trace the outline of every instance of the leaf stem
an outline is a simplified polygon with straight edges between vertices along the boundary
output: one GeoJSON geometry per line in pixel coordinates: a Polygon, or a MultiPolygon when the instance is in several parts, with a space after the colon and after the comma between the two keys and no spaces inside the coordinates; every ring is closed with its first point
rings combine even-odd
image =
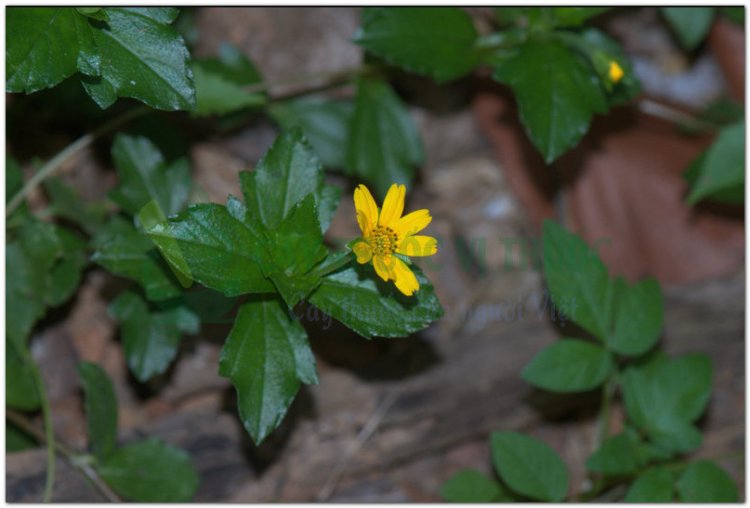
{"type": "Polygon", "coordinates": [[[325,90],[345,84],[354,79],[360,76],[378,72],[381,70],[378,66],[365,64],[353,67],[331,71],[314,73],[275,82],[270,82],[266,81],[250,85],[244,88],[245,92],[250,93],[255,93],[268,91],[273,88],[283,87],[306,84],[310,82],[318,83],[292,92],[272,97],[270,101],[278,101],[287,100],[298,96],[325,90]]]}
{"type": "Polygon", "coordinates": [[[15,210],[32,191],[73,155],[90,145],[96,140],[130,121],[152,110],[148,107],[142,106],[130,110],[119,116],[103,124],[93,131],[85,134],[56,154],[35,173],[13,197],[8,203],[6,209],[6,219],[15,210]]]}
{"type": "Polygon", "coordinates": [[[52,447],[49,446],[48,432],[43,432],[35,426],[23,415],[12,410],[6,410],[6,419],[26,432],[42,443],[47,443],[48,449],[52,448],[66,457],[71,464],[81,470],[110,502],[122,502],[119,497],[104,481],[89,464],[87,460],[82,460],[82,456],[75,453],[62,443],[56,440],[52,440],[52,447]]]}
{"type": "Polygon", "coordinates": [[[597,428],[594,451],[599,448],[609,435],[611,405],[616,385],[616,380],[614,375],[609,375],[602,388],[601,399],[601,404],[597,422],[597,428]]]}

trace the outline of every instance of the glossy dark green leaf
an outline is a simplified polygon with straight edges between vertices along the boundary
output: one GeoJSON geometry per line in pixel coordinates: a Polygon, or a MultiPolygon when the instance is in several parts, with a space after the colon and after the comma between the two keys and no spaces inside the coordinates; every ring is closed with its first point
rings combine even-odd
{"type": "Polygon", "coordinates": [[[118,449],[97,468],[98,472],[110,487],[126,500],[133,502],[169,503],[187,502],[191,501],[198,487],[199,479],[190,461],[190,457],[183,451],[152,438],[145,441],[129,445],[118,449]]]}
{"type": "Polygon", "coordinates": [[[135,229],[130,223],[118,218],[113,218],[94,240],[96,251],[92,257],[92,261],[96,262],[114,274],[137,281],[145,291],[148,299],[156,301],[177,297],[182,293],[180,285],[148,236],[135,229]]]}
{"type": "Polygon", "coordinates": [[[89,235],[94,235],[99,231],[103,224],[106,211],[103,203],[87,203],[81,197],[72,187],[62,182],[61,178],[47,178],[44,182],[44,188],[50,199],[50,207],[55,216],[66,219],[78,225],[89,235]]]}
{"type": "Polygon", "coordinates": [[[94,363],[83,362],[77,367],[84,392],[85,410],[86,414],[89,445],[94,456],[100,460],[104,460],[115,450],[117,438],[118,406],[113,384],[103,369],[94,363]]]}
{"type": "Polygon", "coordinates": [[[712,24],[715,9],[712,7],[676,7],[661,7],[661,11],[676,34],[678,39],[684,48],[690,50],[694,49],[705,39],[712,24]]]}
{"type": "Polygon", "coordinates": [[[94,43],[101,60],[101,72],[94,76],[84,77],[84,88],[100,107],[107,108],[119,97],[133,97],[154,108],[167,110],[192,109],[195,105],[195,94],[189,60],[189,53],[181,37],[169,24],[176,14],[174,9],[144,8],[105,8],[107,23],[91,21],[94,43]]]}
{"type": "Polygon", "coordinates": [[[164,215],[171,215],[181,210],[187,201],[191,187],[190,170],[187,159],[183,158],[167,163],[158,148],[146,137],[120,134],[115,139],[112,149],[112,156],[118,171],[119,184],[110,194],[111,198],[127,212],[135,216],[146,204],[153,200],[159,205],[164,215]]]}
{"type": "Polygon", "coordinates": [[[602,384],[615,366],[611,354],[598,345],[580,340],[572,339],[563,339],[552,344],[539,353],[526,367],[522,373],[523,379],[537,387],[556,392],[577,392],[590,390],[602,384]]]}
{"type": "Polygon", "coordinates": [[[612,295],[612,289],[606,268],[596,253],[591,250],[581,238],[569,232],[553,221],[548,220],[544,222],[543,239],[543,258],[545,278],[553,301],[557,307],[566,312],[566,317],[572,320],[601,340],[606,337],[609,327],[610,302],[612,295]]]}
{"type": "Polygon", "coordinates": [[[324,166],[332,168],[346,168],[345,158],[346,148],[349,135],[349,127],[354,108],[353,102],[347,101],[324,101],[317,99],[298,99],[269,106],[269,114],[285,129],[291,129],[296,126],[300,126],[324,166]]]}
{"type": "Polygon", "coordinates": [[[690,354],[675,359],[667,360],[662,357],[655,357],[644,364],[630,367],[623,372],[622,381],[623,396],[627,413],[632,422],[648,434],[663,447],[682,452],[688,451],[700,445],[700,434],[691,423],[698,419],[704,411],[710,397],[712,371],[710,359],[706,355],[690,354]]]}
{"type": "Polygon", "coordinates": [[[414,295],[407,297],[400,293],[391,282],[386,283],[376,275],[371,265],[353,265],[325,276],[318,287],[309,297],[309,302],[364,337],[402,337],[426,328],[429,324],[442,316],[443,310],[430,282],[415,265],[411,266],[421,287],[414,295]]]}
{"type": "Polygon", "coordinates": [[[491,449],[493,463],[498,474],[504,482],[515,492],[535,500],[551,502],[561,502],[565,497],[569,484],[569,475],[565,465],[554,450],[543,442],[531,437],[515,432],[494,432],[491,436],[491,449]]]}
{"type": "Polygon", "coordinates": [[[221,48],[218,58],[206,58],[194,61],[193,66],[197,104],[194,113],[199,116],[215,114],[225,114],[245,108],[261,106],[267,101],[263,93],[250,93],[245,90],[248,86],[263,81],[254,65],[245,56],[232,46],[224,44],[221,48]]]}
{"type": "Polygon", "coordinates": [[[280,424],[299,388],[300,383],[317,383],[314,357],[309,347],[305,331],[277,297],[269,296],[251,298],[240,307],[235,323],[221,353],[219,374],[230,379],[237,390],[239,414],[244,426],[258,445],[268,434],[280,424]]]}
{"type": "Polygon", "coordinates": [[[607,108],[606,100],[598,77],[591,66],[578,53],[567,47],[561,41],[550,38],[531,38],[509,56],[495,59],[493,78],[511,87],[515,95],[522,121],[530,138],[547,163],[551,163],[566,151],[576,145],[587,131],[593,114],[606,112],[607,108]]]}
{"type": "Polygon", "coordinates": [[[176,270],[210,288],[222,292],[229,297],[249,293],[275,292],[273,284],[263,276],[258,262],[265,254],[265,241],[258,226],[238,219],[230,214],[226,207],[216,204],[197,204],[167,221],[143,226],[163,255],[176,270]]]}
{"type": "Polygon", "coordinates": [[[156,375],[163,373],[169,366],[176,356],[182,333],[197,333],[200,325],[199,318],[186,307],[180,306],[157,312],[151,312],[146,302],[134,293],[124,291],[110,306],[109,311],[119,322],[124,345],[125,355],[130,369],[137,379],[144,382],[156,375]]]}
{"type": "Polygon", "coordinates": [[[469,73],[477,62],[477,55],[473,48],[478,35],[471,18],[467,12],[455,7],[372,7],[364,9],[362,16],[362,26],[355,35],[354,41],[388,62],[416,73],[428,75],[439,81],[447,81],[469,73]]]}
{"type": "Polygon", "coordinates": [[[320,194],[324,187],[322,165],[300,128],[295,128],[279,135],[272,146],[258,163],[254,172],[240,172],[242,189],[246,205],[252,217],[258,217],[263,225],[270,230],[276,229],[292,209],[296,205],[309,194],[314,194],[317,205],[320,201],[320,194]]]}
{"type": "Polygon", "coordinates": [[[387,83],[379,80],[362,78],[357,83],[357,93],[354,113],[351,121],[349,141],[346,150],[346,166],[353,175],[372,184],[376,195],[383,198],[391,184],[396,183],[410,184],[415,174],[415,167],[423,162],[422,144],[417,130],[406,108],[387,83]]]}
{"type": "Polygon", "coordinates": [[[680,498],[683,502],[694,503],[735,503],[740,499],[737,486],[730,476],[720,467],[711,461],[701,460],[688,466],[677,481],[677,490],[680,498]]]}
{"type": "Polygon", "coordinates": [[[600,448],[591,455],[586,462],[586,467],[591,471],[608,475],[623,475],[630,474],[634,472],[643,465],[646,458],[644,454],[640,453],[639,444],[639,440],[637,434],[632,432],[624,432],[610,437],[603,442],[600,448]]]}
{"type": "Polygon", "coordinates": [[[38,446],[34,438],[6,420],[5,429],[6,453],[13,453],[36,447],[38,446]]]}
{"type": "Polygon", "coordinates": [[[35,375],[32,369],[25,360],[24,356],[30,356],[26,345],[15,343],[6,337],[6,352],[5,356],[6,378],[6,405],[10,408],[25,411],[32,411],[36,410],[41,406],[35,379],[35,375]]]}
{"type": "Polygon", "coordinates": [[[743,120],[722,129],[714,142],[695,162],[698,167],[694,170],[697,174],[694,184],[687,198],[688,204],[693,204],[703,199],[710,198],[715,198],[732,203],[740,203],[744,202],[745,144],[745,129],[743,120]],[[737,191],[727,197],[727,192],[737,191]]]}
{"type": "Polygon", "coordinates": [[[607,339],[607,346],[619,354],[630,356],[637,356],[646,352],[654,346],[661,333],[663,321],[663,301],[659,283],[654,279],[648,279],[633,285],[629,285],[620,278],[614,284],[613,330],[607,339]]]}
{"type": "Polygon", "coordinates": [[[625,498],[625,502],[640,503],[665,503],[672,502],[674,498],[674,479],[671,473],[665,469],[661,468],[652,468],[639,475],[629,489],[625,498]]]}
{"type": "Polygon", "coordinates": [[[478,471],[473,469],[464,469],[454,475],[441,485],[439,493],[442,498],[448,502],[465,503],[481,503],[502,502],[512,500],[510,494],[501,484],[478,471]]]}

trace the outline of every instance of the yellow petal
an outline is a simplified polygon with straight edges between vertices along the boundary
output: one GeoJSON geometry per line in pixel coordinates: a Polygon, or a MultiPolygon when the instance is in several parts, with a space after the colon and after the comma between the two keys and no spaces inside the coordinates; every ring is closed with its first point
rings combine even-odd
{"type": "Polygon", "coordinates": [[[375,270],[378,275],[385,281],[387,281],[395,278],[393,271],[393,257],[389,256],[385,257],[375,255],[372,259],[375,270]]]}
{"type": "Polygon", "coordinates": [[[372,250],[369,244],[365,241],[361,241],[353,245],[352,249],[356,256],[357,262],[361,264],[364,264],[368,262],[372,259],[372,250]]]}
{"type": "Polygon", "coordinates": [[[387,227],[394,223],[400,218],[404,208],[405,194],[406,190],[405,185],[393,184],[388,191],[384,201],[378,223],[381,226],[387,227]]]}
{"type": "Polygon", "coordinates": [[[395,286],[405,295],[410,296],[420,288],[419,283],[411,269],[400,259],[394,256],[393,258],[394,262],[393,270],[395,275],[395,286]]]}
{"type": "Polygon", "coordinates": [[[377,224],[378,216],[378,209],[375,201],[366,186],[361,184],[354,190],[354,200],[355,208],[357,212],[358,220],[362,229],[363,234],[369,234],[369,230],[377,224]],[[367,225],[367,230],[366,232],[362,222],[367,225]],[[360,213],[364,217],[360,219],[360,213]]]}
{"type": "Polygon", "coordinates": [[[394,230],[400,239],[402,239],[410,235],[412,235],[422,230],[431,222],[432,218],[427,209],[421,209],[410,213],[398,220],[393,227],[394,230]]]}
{"type": "Polygon", "coordinates": [[[357,220],[360,228],[362,232],[364,238],[369,238],[371,230],[371,226],[372,226],[370,222],[367,218],[365,213],[361,211],[357,211],[356,216],[357,214],[357,220]]]}
{"type": "Polygon", "coordinates": [[[399,254],[403,254],[412,257],[429,256],[434,255],[437,251],[437,240],[431,236],[411,235],[402,240],[397,251],[399,254]]]}

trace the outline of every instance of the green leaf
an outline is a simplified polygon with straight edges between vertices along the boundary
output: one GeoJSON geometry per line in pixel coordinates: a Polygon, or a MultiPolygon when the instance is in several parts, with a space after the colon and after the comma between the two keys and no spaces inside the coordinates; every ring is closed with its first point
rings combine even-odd
{"type": "Polygon", "coordinates": [[[346,165],[353,175],[372,184],[375,192],[379,197],[383,197],[392,183],[410,184],[415,174],[414,166],[419,165],[423,162],[422,144],[417,130],[406,108],[387,83],[379,80],[362,78],[358,80],[355,108],[351,122],[349,140],[346,150],[346,165]]]}
{"type": "Polygon", "coordinates": [[[214,114],[225,114],[245,108],[263,105],[266,101],[265,95],[261,93],[249,93],[245,90],[246,86],[261,82],[262,78],[252,63],[240,52],[235,47],[223,43],[218,58],[206,58],[192,62],[195,78],[196,100],[197,104],[194,113],[197,117],[214,114]]]}
{"type": "Polygon", "coordinates": [[[736,503],[739,499],[738,489],[731,477],[721,468],[712,461],[703,460],[694,463],[687,467],[680,477],[677,483],[677,488],[681,501],[691,503],[736,503]]]}
{"type": "Polygon", "coordinates": [[[118,411],[116,395],[111,381],[103,369],[93,363],[83,362],[78,365],[78,370],[85,396],[85,412],[86,412],[89,441],[92,452],[97,459],[104,460],[113,452],[116,446],[117,436],[118,411]]]}
{"type": "Polygon", "coordinates": [[[491,436],[491,449],[493,463],[498,474],[505,483],[514,491],[535,500],[554,502],[559,502],[564,499],[568,489],[569,477],[566,467],[555,451],[546,444],[534,438],[515,432],[494,432],[491,436]]]}
{"type": "Polygon", "coordinates": [[[86,243],[80,236],[56,225],[55,230],[61,246],[61,256],[47,274],[47,288],[45,294],[45,301],[48,306],[55,307],[65,302],[79,288],[83,270],[87,263],[86,243]]]}
{"type": "Polygon", "coordinates": [[[645,457],[639,452],[639,441],[636,433],[628,432],[624,432],[611,437],[604,441],[599,449],[590,456],[586,462],[586,467],[592,471],[608,475],[625,475],[635,472],[638,468],[644,464],[645,457]]]}
{"type": "Polygon", "coordinates": [[[332,168],[346,168],[345,149],[349,134],[349,128],[354,108],[352,101],[326,101],[305,98],[274,104],[269,107],[269,113],[283,129],[290,129],[299,125],[325,167],[332,168]]]}
{"type": "Polygon", "coordinates": [[[561,309],[569,309],[567,317],[575,322],[601,340],[606,337],[609,327],[609,303],[612,290],[607,271],[601,260],[585,243],[581,238],[569,232],[553,221],[545,220],[543,228],[543,261],[545,278],[554,304],[561,309]]]}
{"type": "Polygon", "coordinates": [[[50,199],[50,208],[55,216],[69,220],[79,226],[89,235],[95,235],[102,227],[106,211],[103,203],[88,203],[82,200],[81,196],[71,187],[63,183],[61,179],[52,177],[45,180],[44,187],[50,199]]]}
{"type": "Polygon", "coordinates": [[[169,503],[188,502],[192,500],[197,489],[199,479],[191,463],[188,455],[183,451],[155,439],[148,440],[123,447],[116,450],[96,469],[109,486],[128,501],[135,502],[169,503]]]}
{"type": "Polygon", "coordinates": [[[317,383],[314,357],[309,347],[305,331],[297,321],[291,319],[290,314],[279,299],[271,296],[253,297],[241,306],[233,327],[221,353],[219,374],[231,380],[237,391],[239,413],[244,426],[258,445],[274,429],[280,424],[299,388],[300,383],[317,383]]]}
{"type": "Polygon", "coordinates": [[[581,41],[576,46],[579,50],[583,50],[587,54],[594,69],[599,76],[600,82],[605,90],[609,107],[628,103],[636,98],[641,90],[640,84],[632,64],[620,45],[616,40],[599,30],[592,28],[588,28],[577,34],[573,34],[569,36],[581,41]],[[610,66],[612,62],[617,63],[623,72],[622,78],[617,82],[613,84],[610,74],[610,66]]]}
{"type": "Polygon", "coordinates": [[[235,296],[247,293],[275,292],[274,285],[263,276],[258,262],[265,254],[265,241],[258,226],[238,219],[231,214],[226,207],[212,203],[194,205],[167,221],[144,225],[145,230],[162,254],[176,270],[208,287],[222,292],[227,296],[235,296]]]}
{"type": "Polygon", "coordinates": [[[696,48],[706,37],[711,26],[715,10],[713,7],[661,7],[660,10],[676,34],[681,45],[686,49],[691,50],[696,48]]]}
{"type": "Polygon", "coordinates": [[[510,56],[495,60],[493,78],[498,81],[511,87],[516,97],[522,121],[530,138],[547,163],[551,163],[563,153],[577,144],[586,132],[594,113],[604,113],[607,109],[606,99],[593,68],[575,52],[565,46],[561,41],[553,39],[532,39],[519,46],[510,56]]]}
{"type": "Polygon", "coordinates": [[[94,42],[87,18],[78,14],[74,8],[30,7],[14,7],[7,10],[6,26],[7,30],[6,65],[6,91],[30,93],[55,86],[64,79],[74,74],[80,67],[82,72],[97,73],[96,60],[88,60],[80,54],[94,50],[94,42]]]}
{"type": "Polygon", "coordinates": [[[91,18],[97,20],[107,22],[108,18],[106,11],[99,7],[79,7],[75,9],[79,13],[83,15],[91,18]]]}
{"type": "Polygon", "coordinates": [[[471,18],[466,11],[455,7],[428,8],[420,7],[373,7],[364,9],[362,16],[362,26],[355,35],[354,41],[364,47],[369,51],[391,63],[415,73],[428,75],[441,82],[457,78],[470,72],[477,63],[477,55],[473,48],[478,35],[471,18]]]}
{"type": "Polygon", "coordinates": [[[669,360],[657,356],[645,364],[632,366],[625,370],[622,377],[623,396],[627,413],[634,424],[647,433],[662,447],[682,452],[695,448],[700,444],[700,434],[691,423],[697,420],[704,411],[710,397],[712,370],[709,358],[704,355],[692,354],[669,360]]]}
{"type": "Polygon", "coordinates": [[[590,390],[602,384],[614,367],[613,360],[611,354],[596,344],[574,339],[563,339],[552,344],[546,348],[531,361],[522,372],[523,379],[537,387],[556,392],[577,392],[590,390]]]}
{"type": "Polygon", "coordinates": [[[24,356],[30,357],[26,344],[20,344],[12,341],[6,336],[6,353],[5,357],[6,375],[6,405],[11,408],[23,411],[36,411],[40,406],[40,401],[36,384],[33,368],[24,360],[24,356]]]}
{"type": "Polygon", "coordinates": [[[170,163],[166,162],[157,147],[146,137],[118,134],[112,146],[112,156],[118,171],[119,184],[110,194],[111,198],[129,214],[135,216],[148,203],[153,199],[158,204],[164,215],[172,215],[183,208],[189,196],[191,184],[189,163],[186,158],[180,158],[170,163]]]}
{"type": "Polygon", "coordinates": [[[635,503],[665,503],[672,502],[674,498],[674,479],[669,471],[659,467],[650,469],[639,475],[626,494],[625,501],[635,503]]]}
{"type": "Polygon", "coordinates": [[[464,469],[455,474],[440,486],[440,495],[446,502],[467,503],[486,503],[507,501],[511,500],[511,496],[504,488],[501,484],[478,471],[471,469],[464,469]]]}
{"type": "Polygon", "coordinates": [[[167,110],[190,109],[195,108],[195,94],[189,62],[189,53],[181,37],[169,24],[176,15],[174,9],[134,8],[103,8],[109,20],[105,23],[94,24],[91,20],[93,38],[101,64],[101,73],[83,78],[84,87],[95,102],[104,109],[114,103],[118,97],[133,97],[154,108],[167,110]]]}
{"type": "Polygon", "coordinates": [[[309,194],[314,194],[317,205],[320,201],[324,187],[322,167],[320,161],[305,138],[301,129],[295,128],[279,135],[272,146],[258,163],[254,172],[240,172],[241,185],[246,205],[252,217],[258,217],[263,225],[270,230],[276,229],[293,208],[298,203],[309,194]]]}
{"type": "Polygon", "coordinates": [[[37,443],[33,437],[6,420],[5,428],[6,430],[5,434],[6,442],[6,454],[22,451],[31,448],[37,447],[37,443]]]}
{"type": "Polygon", "coordinates": [[[715,197],[731,203],[744,203],[744,175],[745,169],[744,160],[745,156],[744,151],[745,131],[744,119],[736,123],[722,129],[714,142],[693,164],[698,168],[692,170],[699,174],[687,198],[688,204],[694,204],[702,199],[715,197]],[[735,190],[732,194],[727,195],[727,193],[735,190]]]}
{"type": "Polygon", "coordinates": [[[617,279],[614,285],[614,290],[613,331],[607,340],[608,347],[620,354],[628,356],[638,356],[650,350],[658,340],[661,332],[663,320],[663,300],[658,282],[654,279],[648,279],[633,285],[629,285],[621,279],[617,279]]]}
{"type": "Polygon", "coordinates": [[[182,292],[177,280],[170,272],[169,268],[159,254],[149,237],[135,229],[130,223],[118,218],[113,218],[94,240],[96,250],[91,259],[114,274],[137,281],[145,291],[148,299],[155,301],[178,297],[182,292]]]}
{"type": "Polygon", "coordinates": [[[579,26],[591,18],[608,11],[611,7],[552,7],[550,9],[556,25],[561,26],[579,26]]]}
{"type": "Polygon", "coordinates": [[[442,316],[443,310],[431,283],[414,264],[410,268],[414,271],[421,288],[411,297],[403,296],[391,282],[386,283],[377,276],[370,264],[365,265],[352,265],[323,277],[319,287],[309,296],[309,302],[364,337],[402,337],[426,328],[429,324],[442,316]]]}
{"type": "Polygon", "coordinates": [[[123,291],[110,306],[109,311],[120,323],[125,353],[130,370],[140,382],[144,382],[156,375],[164,373],[176,356],[182,333],[197,333],[200,325],[199,318],[186,307],[180,306],[157,312],[150,312],[146,302],[134,293],[123,291]]]}

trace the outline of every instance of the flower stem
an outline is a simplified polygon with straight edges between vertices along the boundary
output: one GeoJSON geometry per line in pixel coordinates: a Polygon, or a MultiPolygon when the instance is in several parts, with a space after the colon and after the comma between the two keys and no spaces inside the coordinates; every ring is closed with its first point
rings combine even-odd
{"type": "Polygon", "coordinates": [[[82,136],[59,152],[40,168],[13,197],[8,203],[6,209],[6,219],[15,210],[32,191],[72,156],[81,150],[92,144],[97,139],[107,134],[128,122],[152,110],[148,107],[142,106],[128,111],[123,114],[105,123],[93,131],[82,136]]]}

